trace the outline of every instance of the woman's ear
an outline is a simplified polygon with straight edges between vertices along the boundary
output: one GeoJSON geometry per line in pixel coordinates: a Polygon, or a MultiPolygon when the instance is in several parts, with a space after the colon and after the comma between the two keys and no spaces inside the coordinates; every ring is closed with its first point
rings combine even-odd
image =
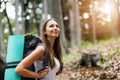
{"type": "Polygon", "coordinates": [[[47,33],[45,31],[44,33],[45,37],[47,37],[47,33]]]}

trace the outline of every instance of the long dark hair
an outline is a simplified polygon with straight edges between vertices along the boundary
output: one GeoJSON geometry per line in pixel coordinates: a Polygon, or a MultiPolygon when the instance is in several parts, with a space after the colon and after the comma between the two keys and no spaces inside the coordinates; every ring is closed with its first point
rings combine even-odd
{"type": "MultiPolygon", "coordinates": [[[[50,18],[52,19],[48,19],[43,22],[41,26],[41,32],[42,42],[47,48],[49,52],[50,58],[50,65],[52,69],[55,65],[54,57],[51,52],[50,49],[50,44],[48,40],[46,35],[43,33],[46,31],[46,27],[47,23],[51,20],[53,20],[57,22],[54,18],[50,18]]],[[[60,61],[60,64],[62,64],[62,51],[60,41],[60,34],[55,40],[53,48],[54,48],[55,57],[60,61]]]]}

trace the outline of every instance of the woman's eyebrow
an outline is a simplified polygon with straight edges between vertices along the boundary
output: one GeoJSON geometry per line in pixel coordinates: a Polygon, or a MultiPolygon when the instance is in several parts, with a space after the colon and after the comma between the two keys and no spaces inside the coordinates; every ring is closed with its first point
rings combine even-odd
{"type": "Polygon", "coordinates": [[[53,25],[57,25],[58,27],[58,24],[50,24],[49,26],[53,25]]]}

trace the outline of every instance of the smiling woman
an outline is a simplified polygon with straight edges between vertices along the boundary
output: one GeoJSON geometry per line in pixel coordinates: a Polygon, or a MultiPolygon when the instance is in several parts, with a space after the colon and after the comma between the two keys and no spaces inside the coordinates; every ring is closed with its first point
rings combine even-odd
{"type": "MultiPolygon", "coordinates": [[[[58,25],[57,21],[54,19],[48,19],[44,21],[41,26],[41,33],[42,43],[40,44],[26,57],[18,64],[15,70],[16,73],[22,76],[28,78],[32,78],[28,80],[30,80],[34,78],[38,79],[39,77],[42,80],[54,80],[56,79],[56,75],[60,74],[61,73],[63,68],[62,59],[62,51],[60,41],[60,27],[58,25]],[[49,59],[49,65],[44,67],[46,68],[45,69],[41,71],[40,70],[42,66],[43,61],[45,58],[45,52],[46,48],[48,50],[48,54],[49,56],[48,61],[49,59]],[[28,69],[31,64],[34,64],[35,68],[35,72],[28,69]]],[[[21,80],[25,80],[27,79],[23,79],[21,80]]]]}

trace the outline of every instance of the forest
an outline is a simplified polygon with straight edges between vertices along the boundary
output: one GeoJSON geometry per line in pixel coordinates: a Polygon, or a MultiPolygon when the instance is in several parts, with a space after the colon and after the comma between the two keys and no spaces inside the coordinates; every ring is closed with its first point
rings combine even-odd
{"type": "Polygon", "coordinates": [[[0,66],[0,80],[4,80],[3,78],[4,74],[2,74],[2,72],[4,73],[4,65],[6,61],[8,42],[9,36],[14,35],[23,35],[27,33],[33,33],[38,36],[42,35],[41,34],[41,24],[43,20],[51,18],[55,18],[59,24],[60,25],[61,33],[61,42],[63,54],[63,60],[64,66],[62,74],[58,75],[56,80],[119,80],[120,78],[120,0],[0,0],[0,65],[3,64],[3,66],[0,66]],[[95,54],[94,58],[91,54],[95,54]],[[101,55],[98,57],[97,53],[101,55]],[[95,56],[97,56],[98,63],[95,56]],[[93,64],[91,63],[95,63],[95,67],[93,64]]]}

